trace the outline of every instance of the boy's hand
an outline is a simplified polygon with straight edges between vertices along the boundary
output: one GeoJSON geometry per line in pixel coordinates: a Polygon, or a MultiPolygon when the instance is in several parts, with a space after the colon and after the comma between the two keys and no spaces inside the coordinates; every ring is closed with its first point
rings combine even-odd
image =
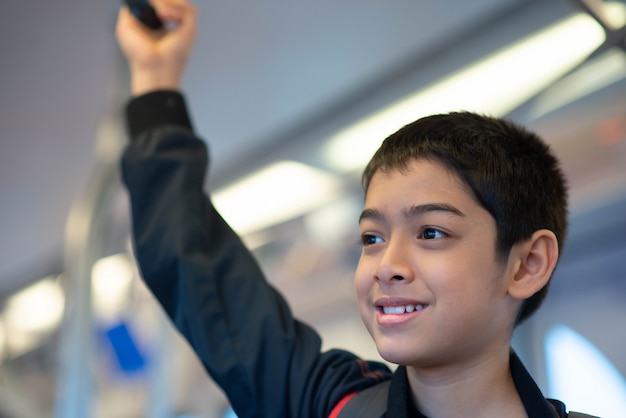
{"type": "Polygon", "coordinates": [[[136,96],[159,89],[179,89],[183,72],[195,39],[196,27],[196,7],[185,0],[152,0],[152,4],[157,14],[165,24],[166,28],[155,31],[146,27],[130,13],[128,7],[123,6],[119,12],[116,30],[116,37],[121,48],[128,60],[131,74],[131,93],[136,96]]]}

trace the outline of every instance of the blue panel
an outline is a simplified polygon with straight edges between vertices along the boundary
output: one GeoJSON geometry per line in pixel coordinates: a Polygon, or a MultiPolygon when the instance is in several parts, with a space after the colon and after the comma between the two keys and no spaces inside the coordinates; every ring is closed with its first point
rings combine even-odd
{"type": "Polygon", "coordinates": [[[105,330],[105,334],[112,347],[118,364],[121,370],[127,373],[135,372],[144,369],[146,362],[144,357],[140,352],[128,326],[123,322],[120,323],[105,330]]]}

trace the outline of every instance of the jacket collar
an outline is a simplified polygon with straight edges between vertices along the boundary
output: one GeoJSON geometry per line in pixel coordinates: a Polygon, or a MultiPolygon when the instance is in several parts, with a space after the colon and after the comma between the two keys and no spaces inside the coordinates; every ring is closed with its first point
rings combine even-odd
{"type": "MultiPolygon", "coordinates": [[[[510,361],[510,367],[513,380],[528,416],[531,418],[550,418],[561,417],[564,410],[563,405],[557,402],[553,403],[547,401],[517,355],[511,350],[510,361]]],[[[399,366],[393,376],[390,387],[386,413],[384,418],[428,418],[419,412],[413,403],[405,366],[399,366]]]]}

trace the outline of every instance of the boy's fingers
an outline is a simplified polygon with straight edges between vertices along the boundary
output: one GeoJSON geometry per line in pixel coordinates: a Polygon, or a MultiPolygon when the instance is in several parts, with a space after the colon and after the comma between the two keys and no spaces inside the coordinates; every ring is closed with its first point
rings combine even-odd
{"type": "Polygon", "coordinates": [[[166,22],[175,24],[169,29],[175,29],[180,36],[187,37],[192,37],[196,29],[196,18],[197,12],[195,6],[189,3],[185,3],[183,6],[171,8],[169,6],[161,10],[159,16],[166,22]]]}
{"type": "Polygon", "coordinates": [[[185,0],[150,0],[151,4],[155,7],[185,7],[189,2],[185,0]]]}
{"type": "Polygon", "coordinates": [[[124,44],[129,43],[134,43],[138,39],[143,39],[150,38],[151,33],[130,11],[125,5],[119,9],[116,27],[116,34],[118,41],[124,44]]]}
{"type": "Polygon", "coordinates": [[[190,9],[193,9],[193,5],[187,1],[181,0],[155,0],[152,4],[161,19],[167,21],[174,21],[178,22],[184,19],[189,13],[190,9]]]}
{"type": "Polygon", "coordinates": [[[119,41],[129,33],[129,32],[135,28],[138,22],[134,21],[136,20],[129,10],[127,6],[122,6],[118,13],[118,17],[116,25],[116,35],[119,41]]]}

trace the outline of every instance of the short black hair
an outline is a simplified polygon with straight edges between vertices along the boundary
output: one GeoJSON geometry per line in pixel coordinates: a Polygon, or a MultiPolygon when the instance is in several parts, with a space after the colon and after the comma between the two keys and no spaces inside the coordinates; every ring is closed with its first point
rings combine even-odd
{"type": "MultiPolygon", "coordinates": [[[[425,159],[439,163],[460,178],[480,205],[484,207],[495,219],[497,229],[496,250],[498,256],[506,259],[513,245],[530,238],[533,233],[541,229],[551,230],[557,237],[560,252],[567,232],[567,185],[558,160],[552,153],[549,147],[538,135],[508,120],[467,112],[455,112],[425,117],[405,126],[386,139],[365,168],[362,178],[363,188],[366,194],[375,172],[397,169],[404,170],[412,160],[425,159]]],[[[515,324],[521,323],[537,310],[545,298],[549,286],[549,282],[543,288],[524,302],[515,324]]]]}

